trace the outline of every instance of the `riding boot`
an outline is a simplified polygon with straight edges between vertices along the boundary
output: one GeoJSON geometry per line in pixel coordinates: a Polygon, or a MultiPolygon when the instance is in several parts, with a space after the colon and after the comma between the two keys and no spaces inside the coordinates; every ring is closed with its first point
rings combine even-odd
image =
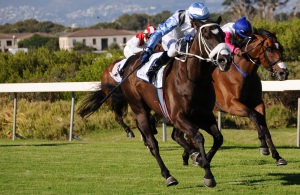
{"type": "Polygon", "coordinates": [[[150,82],[152,82],[153,77],[156,75],[158,70],[163,66],[169,63],[172,59],[172,58],[168,56],[167,51],[164,51],[162,55],[156,60],[155,64],[152,65],[148,71],[147,74],[148,77],[150,82]]]}

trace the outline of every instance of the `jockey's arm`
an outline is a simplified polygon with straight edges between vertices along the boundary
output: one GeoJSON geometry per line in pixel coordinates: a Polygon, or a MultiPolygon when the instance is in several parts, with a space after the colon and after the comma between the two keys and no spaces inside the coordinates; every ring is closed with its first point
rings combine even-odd
{"type": "Polygon", "coordinates": [[[138,47],[140,43],[139,37],[138,39],[135,35],[134,37],[133,37],[127,42],[125,47],[124,50],[124,54],[126,57],[127,58],[132,55],[133,55],[138,52],[143,50],[141,49],[143,48],[140,48],[138,47]]]}
{"type": "Polygon", "coordinates": [[[231,43],[232,34],[229,32],[225,32],[225,42],[229,48],[232,53],[236,54],[236,51],[239,49],[241,49],[237,47],[231,43]]]}
{"type": "Polygon", "coordinates": [[[148,41],[146,51],[151,53],[153,52],[155,47],[158,43],[160,40],[161,42],[162,37],[170,32],[179,25],[178,16],[179,13],[177,12],[174,14],[166,20],[167,21],[159,25],[157,29],[151,36],[148,41]]]}

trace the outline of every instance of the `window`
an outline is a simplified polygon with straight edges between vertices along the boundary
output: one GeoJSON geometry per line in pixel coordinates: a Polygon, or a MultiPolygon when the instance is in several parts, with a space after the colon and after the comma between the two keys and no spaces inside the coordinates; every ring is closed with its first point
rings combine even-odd
{"type": "Polygon", "coordinates": [[[11,40],[7,40],[7,44],[5,45],[9,46],[12,46],[12,41],[11,40]]]}
{"type": "Polygon", "coordinates": [[[96,39],[94,37],[93,41],[93,45],[96,45],[96,39]]]}
{"type": "Polygon", "coordinates": [[[101,39],[101,46],[102,50],[104,50],[108,49],[108,39],[101,39]]]}
{"type": "Polygon", "coordinates": [[[72,42],[74,46],[76,42],[76,39],[73,39],[72,42]]]}
{"type": "Polygon", "coordinates": [[[82,42],[85,47],[86,45],[86,39],[82,39],[84,40],[82,42]]]}
{"type": "Polygon", "coordinates": [[[123,39],[123,44],[126,44],[127,40],[125,36],[123,39]]]}
{"type": "Polygon", "coordinates": [[[117,41],[117,40],[114,36],[113,41],[115,44],[117,41]]]}
{"type": "Polygon", "coordinates": [[[1,46],[1,39],[0,41],[0,48],[1,46]]]}

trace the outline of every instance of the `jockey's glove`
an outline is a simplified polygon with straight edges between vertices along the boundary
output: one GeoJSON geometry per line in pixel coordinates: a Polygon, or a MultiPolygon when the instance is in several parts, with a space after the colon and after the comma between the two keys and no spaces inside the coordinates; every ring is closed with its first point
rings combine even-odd
{"type": "Polygon", "coordinates": [[[150,55],[151,57],[151,52],[149,51],[147,51],[143,53],[141,61],[143,64],[149,61],[150,55]]]}
{"type": "Polygon", "coordinates": [[[187,34],[186,36],[185,34],[184,40],[189,43],[191,43],[192,42],[194,38],[192,34],[187,34]]]}
{"type": "Polygon", "coordinates": [[[235,55],[239,56],[237,57],[243,57],[241,56],[245,53],[244,52],[243,53],[241,49],[236,49],[235,51],[235,55]]]}

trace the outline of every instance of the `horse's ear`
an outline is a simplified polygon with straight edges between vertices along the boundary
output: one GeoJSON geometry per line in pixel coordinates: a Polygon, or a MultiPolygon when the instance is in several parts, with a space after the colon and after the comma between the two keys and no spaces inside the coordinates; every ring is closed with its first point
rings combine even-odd
{"type": "Polygon", "coordinates": [[[253,27],[253,32],[254,34],[258,34],[258,32],[257,28],[253,27]]]}
{"type": "Polygon", "coordinates": [[[222,22],[222,18],[223,17],[219,16],[216,21],[216,23],[220,24],[222,22]]]}

